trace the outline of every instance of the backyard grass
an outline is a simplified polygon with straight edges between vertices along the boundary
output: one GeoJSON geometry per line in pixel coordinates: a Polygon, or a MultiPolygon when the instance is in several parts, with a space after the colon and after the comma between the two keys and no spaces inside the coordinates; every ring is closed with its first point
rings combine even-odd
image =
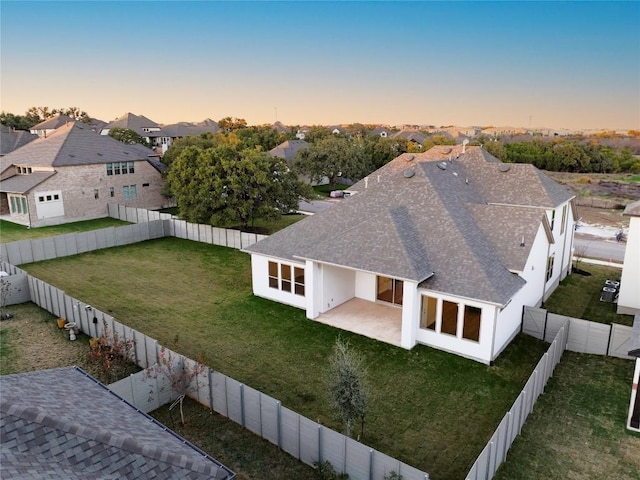
{"type": "Polygon", "coordinates": [[[630,394],[634,363],[628,360],[569,352],[565,353],[554,374],[508,454],[507,459],[494,478],[498,480],[578,479],[587,480],[615,479],[620,480],[638,480],[640,476],[640,437],[626,430],[627,411],[630,394]]]}
{"type": "MultiPolygon", "coordinates": [[[[247,480],[254,478],[281,480],[298,480],[302,478],[314,478],[315,471],[232,421],[213,413],[188,398],[185,403],[186,428],[182,427],[176,410],[170,411],[167,405],[150,414],[165,425],[184,436],[237,473],[238,480],[247,480]]],[[[30,303],[7,307],[14,315],[13,320],[0,322],[0,375],[18,373],[69,366],[78,366],[107,384],[98,371],[86,361],[86,353],[89,347],[87,336],[81,334],[75,342],[71,342],[66,331],[57,328],[54,316],[30,303]]]]}
{"type": "Polygon", "coordinates": [[[191,399],[186,399],[184,403],[185,425],[181,425],[179,412],[175,409],[171,411],[165,406],[150,413],[155,418],[235,472],[237,480],[294,480],[320,478],[315,470],[286,453],[279,450],[276,446],[252,433],[236,423],[208,409],[191,399]]]}
{"type": "Polygon", "coordinates": [[[37,228],[31,228],[11,222],[0,220],[0,243],[7,243],[20,240],[41,238],[46,237],[71,233],[88,231],[93,230],[110,227],[114,227],[131,224],[126,222],[110,217],[106,217],[98,219],[37,228]]]}
{"type": "Polygon", "coordinates": [[[304,311],[252,296],[249,256],[236,250],[173,238],[166,238],[23,266],[30,273],[111,314],[118,320],[155,338],[162,344],[171,345],[176,333],[179,337],[180,352],[192,358],[202,353],[209,366],[281,400],[283,405],[339,431],[344,428],[333,419],[323,393],[323,378],[335,339],[339,334],[361,353],[368,367],[372,395],[362,442],[430,473],[432,480],[462,479],[518,394],[547,345],[528,336],[519,336],[491,367],[423,346],[408,351],[305,319],[304,311]]]}
{"type": "Polygon", "coordinates": [[[350,185],[348,185],[337,183],[331,190],[330,185],[326,184],[322,185],[317,185],[312,187],[315,193],[320,197],[329,197],[332,190],[336,190],[344,190],[350,187],[350,185]]]}
{"type": "Polygon", "coordinates": [[[579,268],[592,274],[587,276],[574,273],[565,278],[542,307],[553,313],[603,323],[616,323],[631,326],[633,322],[633,315],[618,315],[616,311],[617,303],[600,301],[601,292],[606,280],[620,281],[621,269],[586,264],[581,261],[579,268]]]}

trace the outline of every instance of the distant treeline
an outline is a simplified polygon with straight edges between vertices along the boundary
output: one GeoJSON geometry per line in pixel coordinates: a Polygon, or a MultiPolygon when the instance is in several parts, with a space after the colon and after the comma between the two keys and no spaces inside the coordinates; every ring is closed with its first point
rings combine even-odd
{"type": "Polygon", "coordinates": [[[631,148],[627,147],[618,148],[602,144],[597,141],[581,141],[573,139],[556,139],[552,141],[547,141],[537,138],[527,141],[510,142],[485,138],[479,141],[487,151],[501,160],[510,163],[530,163],[542,170],[587,173],[640,173],[640,158],[634,156],[631,148]]]}

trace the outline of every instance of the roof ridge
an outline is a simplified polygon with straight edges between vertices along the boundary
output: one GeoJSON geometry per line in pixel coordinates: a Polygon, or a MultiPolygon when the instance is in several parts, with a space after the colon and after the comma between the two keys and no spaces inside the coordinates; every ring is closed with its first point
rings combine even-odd
{"type": "Polygon", "coordinates": [[[141,442],[133,436],[120,433],[116,435],[107,430],[75,422],[58,419],[46,411],[35,407],[26,406],[6,401],[0,401],[0,412],[4,415],[12,416],[42,425],[49,428],[97,442],[101,444],[137,454],[181,468],[202,473],[217,472],[220,467],[214,464],[196,467],[191,459],[184,455],[176,454],[155,446],[141,442]]]}

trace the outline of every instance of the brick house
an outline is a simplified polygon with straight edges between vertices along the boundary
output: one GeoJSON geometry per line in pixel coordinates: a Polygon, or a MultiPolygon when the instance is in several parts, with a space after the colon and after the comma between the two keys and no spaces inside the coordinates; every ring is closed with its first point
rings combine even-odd
{"type": "Polygon", "coordinates": [[[126,145],[108,136],[102,136],[92,131],[90,127],[79,122],[68,122],[45,137],[37,139],[1,158],[0,163],[0,215],[3,219],[33,227],[45,226],[108,216],[107,204],[116,203],[136,207],[152,209],[162,208],[170,203],[162,194],[163,183],[162,172],[164,168],[153,151],[140,145],[126,145]]]}

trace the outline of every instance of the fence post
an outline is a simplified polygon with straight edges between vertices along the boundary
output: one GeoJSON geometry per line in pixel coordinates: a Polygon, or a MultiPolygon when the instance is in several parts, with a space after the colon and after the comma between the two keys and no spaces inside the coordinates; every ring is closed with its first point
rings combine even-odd
{"type": "Polygon", "coordinates": [[[211,410],[214,410],[214,400],[212,386],[213,388],[212,381],[212,371],[208,366],[207,368],[207,372],[209,388],[209,405],[211,410]]]}
{"type": "Polygon", "coordinates": [[[240,396],[241,416],[241,424],[244,428],[245,426],[245,421],[244,400],[244,384],[240,384],[240,396]]]}
{"type": "Polygon", "coordinates": [[[282,445],[281,438],[281,402],[277,400],[276,406],[277,404],[277,426],[278,448],[281,449],[281,443],[282,445]]]}

